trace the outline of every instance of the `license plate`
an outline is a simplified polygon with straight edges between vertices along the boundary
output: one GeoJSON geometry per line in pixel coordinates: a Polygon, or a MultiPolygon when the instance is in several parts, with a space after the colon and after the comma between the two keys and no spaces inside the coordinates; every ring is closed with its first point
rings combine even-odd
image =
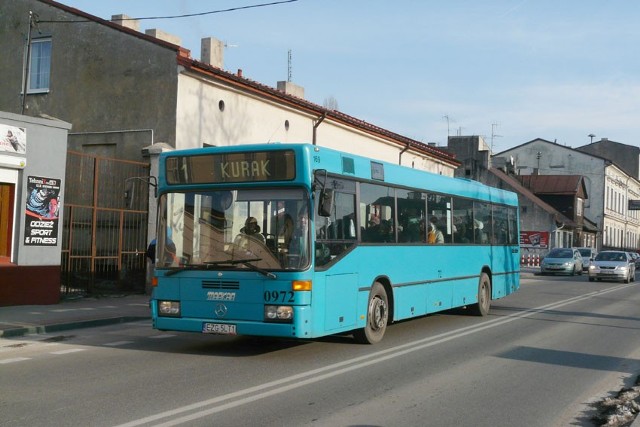
{"type": "Polygon", "coordinates": [[[217,334],[228,335],[237,335],[236,329],[236,325],[232,324],[208,323],[203,323],[202,333],[217,334]]]}

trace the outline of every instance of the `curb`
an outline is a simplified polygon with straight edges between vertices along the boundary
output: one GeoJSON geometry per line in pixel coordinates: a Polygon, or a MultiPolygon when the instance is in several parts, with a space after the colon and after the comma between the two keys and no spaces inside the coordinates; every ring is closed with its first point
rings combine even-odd
{"type": "Polygon", "coordinates": [[[46,325],[42,325],[24,326],[2,330],[0,330],[0,338],[8,338],[34,334],[43,334],[64,331],[68,330],[85,328],[103,326],[151,319],[147,316],[122,316],[111,318],[95,319],[65,323],[46,325]]]}

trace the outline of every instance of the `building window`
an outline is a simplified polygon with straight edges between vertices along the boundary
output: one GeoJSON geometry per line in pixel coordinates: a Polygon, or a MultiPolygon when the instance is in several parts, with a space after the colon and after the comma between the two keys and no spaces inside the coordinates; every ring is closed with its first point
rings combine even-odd
{"type": "Polygon", "coordinates": [[[50,83],[51,55],[51,38],[45,39],[36,39],[31,42],[28,84],[28,93],[41,93],[49,91],[50,83]]]}
{"type": "Polygon", "coordinates": [[[583,210],[584,200],[581,198],[577,198],[576,210],[576,214],[578,217],[582,217],[583,215],[583,210]]]}

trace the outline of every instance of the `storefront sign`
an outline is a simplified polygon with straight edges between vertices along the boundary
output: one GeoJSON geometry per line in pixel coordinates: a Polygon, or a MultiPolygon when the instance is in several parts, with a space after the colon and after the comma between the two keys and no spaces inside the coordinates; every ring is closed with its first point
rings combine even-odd
{"type": "Polygon", "coordinates": [[[549,232],[533,231],[520,231],[520,248],[549,248],[549,232]]]}
{"type": "Polygon", "coordinates": [[[24,244],[34,246],[57,246],[58,240],[59,198],[61,180],[57,179],[29,176],[27,183],[27,198],[25,214],[25,239],[24,244]]]}

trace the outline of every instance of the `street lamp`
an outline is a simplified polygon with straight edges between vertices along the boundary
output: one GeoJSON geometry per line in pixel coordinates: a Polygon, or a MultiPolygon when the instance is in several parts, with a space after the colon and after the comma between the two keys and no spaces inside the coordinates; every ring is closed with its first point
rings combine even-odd
{"type": "Polygon", "coordinates": [[[590,143],[593,143],[593,139],[596,135],[592,133],[591,133],[587,136],[590,137],[590,143]]]}

